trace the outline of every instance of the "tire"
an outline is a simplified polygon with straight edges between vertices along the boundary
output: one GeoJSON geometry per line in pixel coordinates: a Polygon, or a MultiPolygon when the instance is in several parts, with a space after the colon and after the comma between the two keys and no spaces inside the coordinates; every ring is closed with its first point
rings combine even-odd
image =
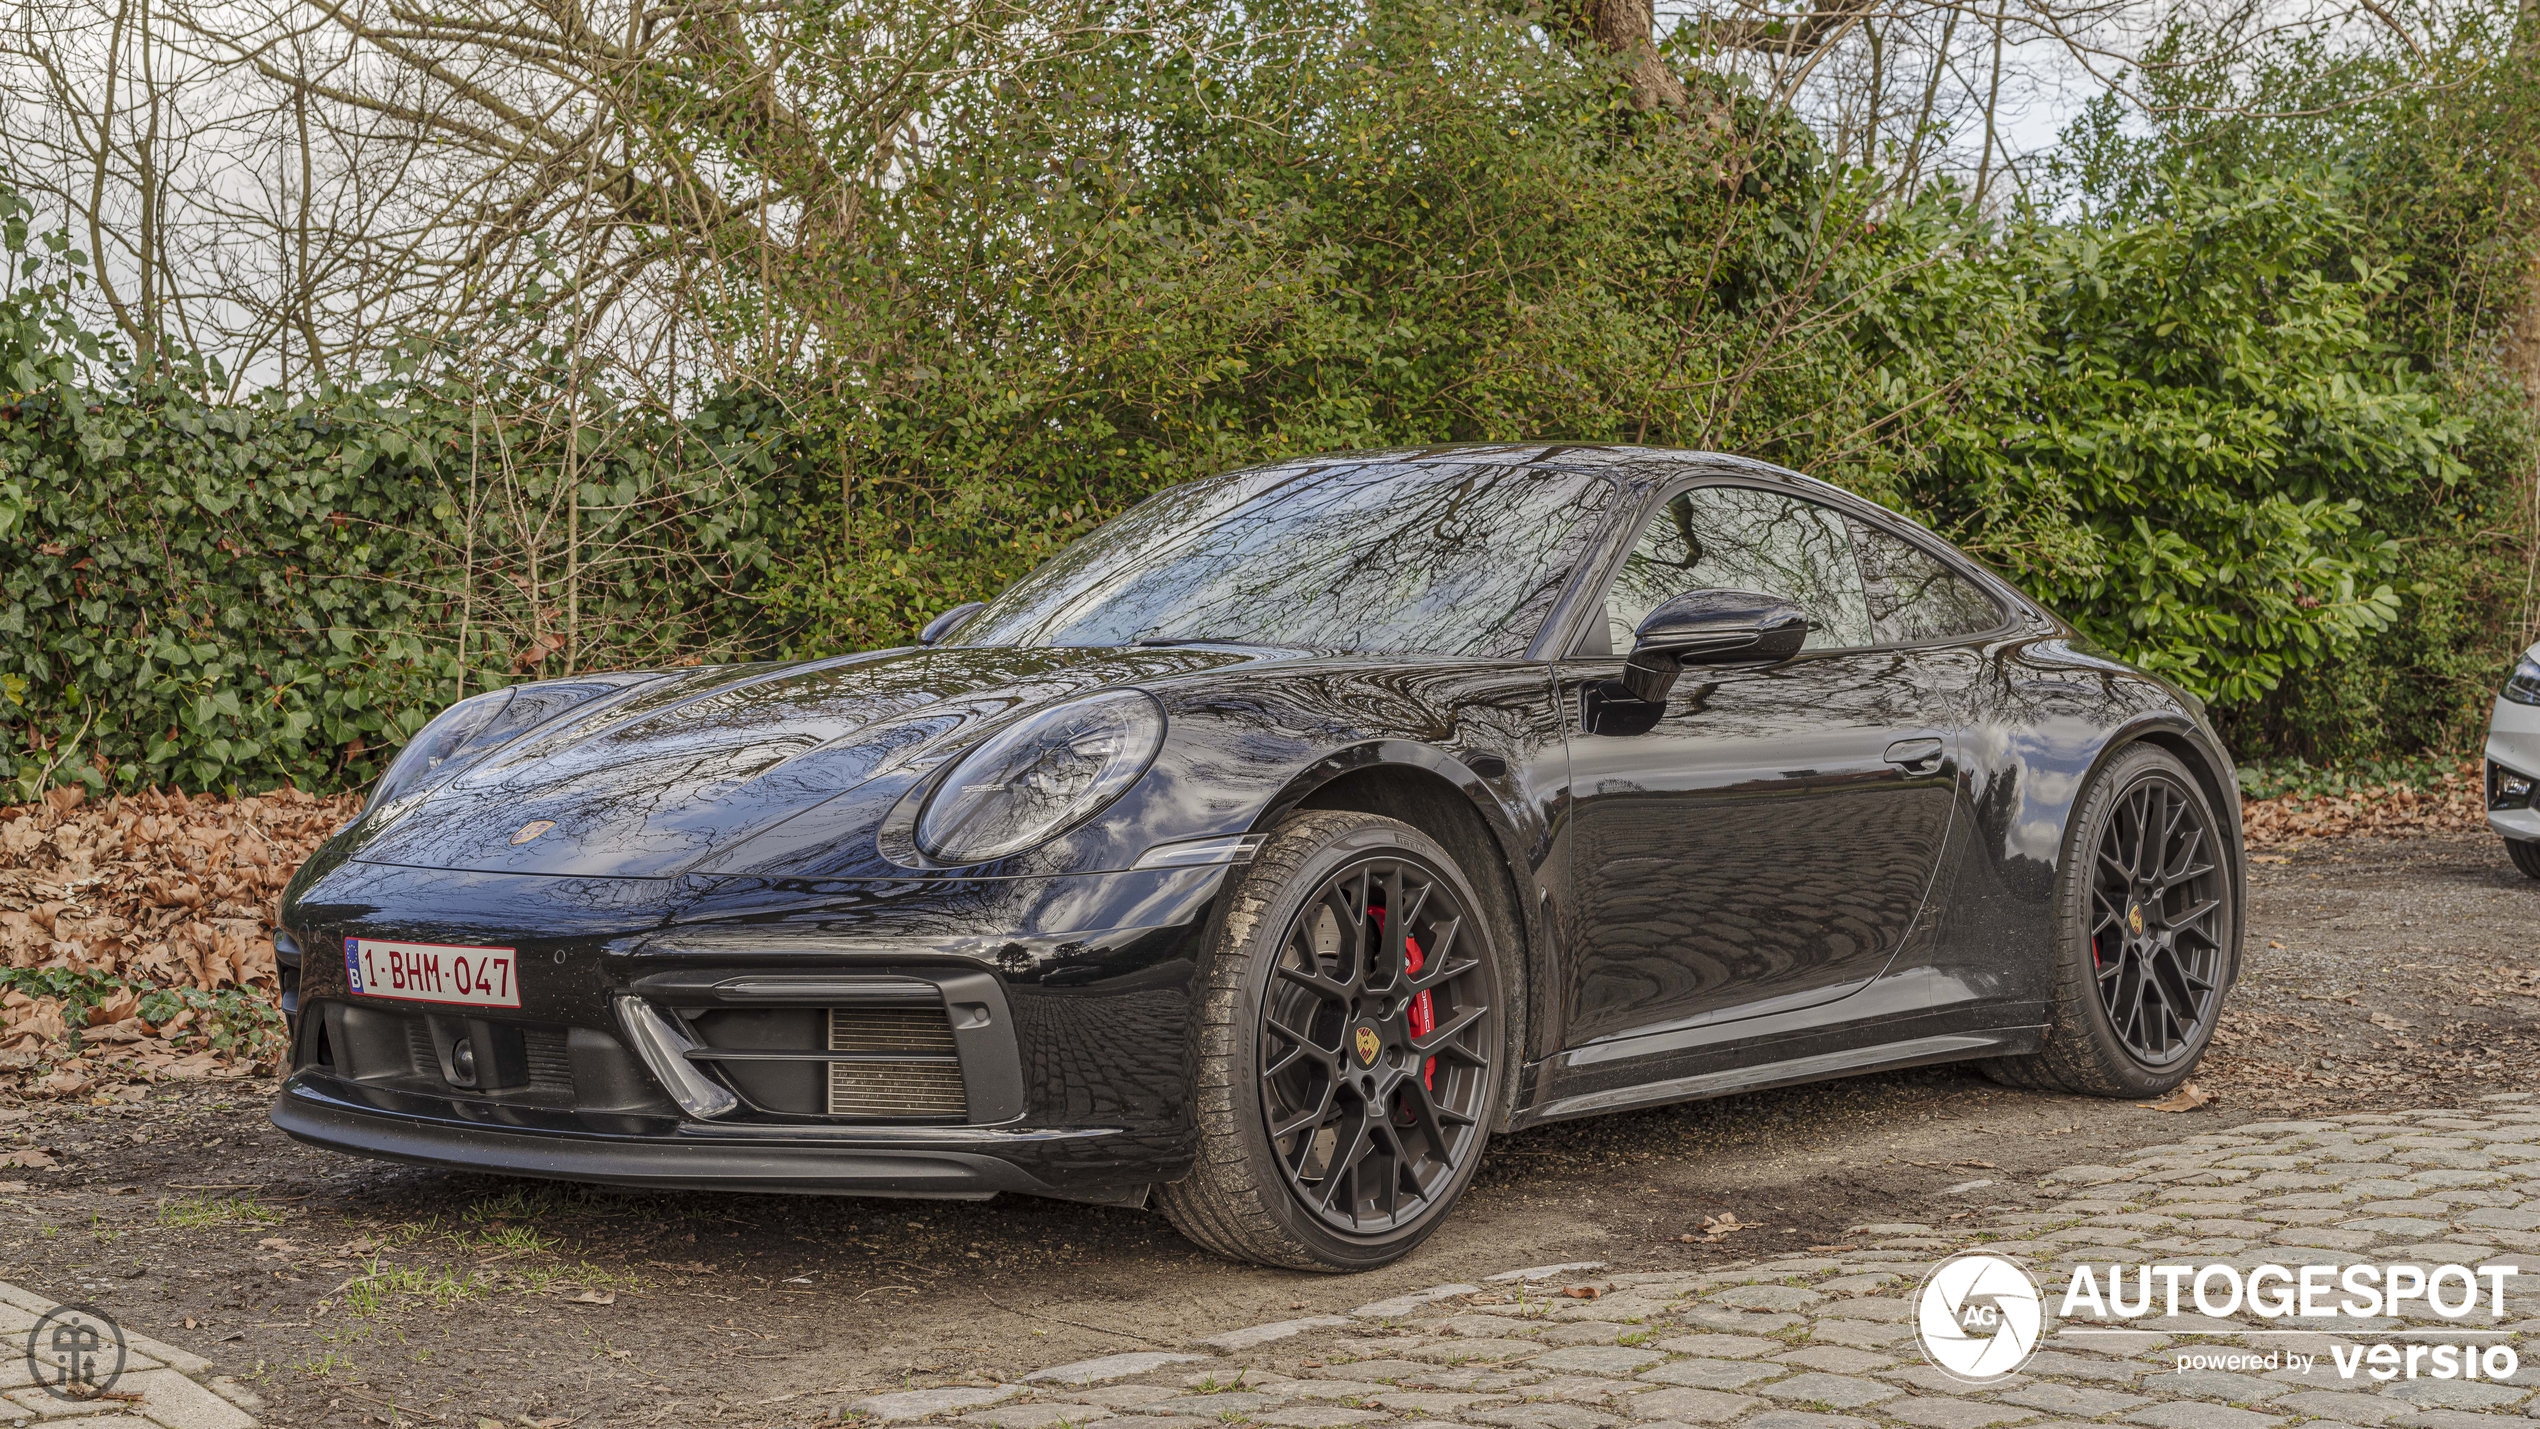
{"type": "Polygon", "coordinates": [[[1183,1236],[1220,1255],[1275,1266],[1331,1272],[1369,1270],[1402,1257],[1433,1233],[1473,1178],[1505,1099],[1514,1022],[1501,937],[1464,872],[1438,843],[1402,821],[1357,812],[1306,811],[1276,826],[1229,896],[1204,974],[1196,1023],[1198,1155],[1188,1178],[1159,1188],[1159,1207],[1183,1236]],[[1385,914],[1397,905],[1411,911],[1401,925],[1385,914]]]}
{"type": "Polygon", "coordinates": [[[2055,889],[2053,924],[2057,963],[2050,1019],[2040,1052],[1980,1063],[1985,1074],[2010,1086],[2118,1098],[2158,1097],[2188,1079],[2210,1042],[2238,956],[2237,886],[2215,809],[2184,764],[2157,746],[2137,744],[2116,754],[2085,791],[2069,827],[2055,889]]]}
{"type": "Polygon", "coordinates": [[[2540,843],[2526,840],[2506,839],[2505,844],[2509,857],[2516,868],[2526,876],[2540,880],[2540,843]]]}

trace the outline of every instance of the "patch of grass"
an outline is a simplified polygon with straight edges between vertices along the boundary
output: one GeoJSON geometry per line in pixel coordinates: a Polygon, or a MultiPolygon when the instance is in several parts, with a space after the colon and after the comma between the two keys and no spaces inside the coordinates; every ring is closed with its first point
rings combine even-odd
{"type": "Polygon", "coordinates": [[[327,1378],[337,1369],[351,1370],[354,1366],[353,1361],[330,1350],[313,1359],[301,1361],[295,1366],[310,1377],[327,1378]]]}
{"type": "Polygon", "coordinates": [[[482,1295],[494,1288],[500,1279],[490,1272],[446,1266],[435,1269],[422,1266],[386,1264],[374,1258],[343,1292],[342,1303],[347,1312],[361,1318],[375,1315],[406,1299],[421,1299],[439,1310],[482,1295]]]}
{"type": "Polygon", "coordinates": [[[483,1253],[544,1254],[553,1252],[558,1246],[556,1239],[528,1226],[504,1224],[459,1234],[455,1238],[470,1249],[483,1253]]]}
{"type": "Polygon", "coordinates": [[[164,1226],[187,1229],[199,1229],[223,1226],[261,1227],[281,1223],[286,1217],[284,1212],[262,1205],[251,1198],[231,1196],[215,1198],[193,1197],[160,1204],[157,1221],[164,1226]]]}
{"type": "Polygon", "coordinates": [[[565,1212],[568,1194],[556,1188],[542,1187],[515,1188],[500,1195],[480,1198],[460,1212],[460,1219],[472,1225],[495,1221],[534,1220],[565,1212]]]}
{"type": "Polygon", "coordinates": [[[546,1294],[561,1286],[571,1286],[605,1291],[616,1290],[636,1291],[649,1287],[641,1276],[613,1270],[585,1261],[575,1263],[513,1268],[504,1279],[517,1288],[529,1294],[546,1294]]]}

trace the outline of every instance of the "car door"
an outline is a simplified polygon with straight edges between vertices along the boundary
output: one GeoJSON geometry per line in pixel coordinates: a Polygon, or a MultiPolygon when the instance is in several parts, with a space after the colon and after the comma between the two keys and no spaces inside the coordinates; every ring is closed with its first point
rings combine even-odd
{"type": "Polygon", "coordinates": [[[1882,646],[1851,518],[1785,489],[1717,482],[1675,491],[1658,504],[1610,584],[1599,628],[1556,671],[1570,720],[1574,905],[1565,1044],[1803,1007],[1857,990],[1884,972],[1912,926],[1932,879],[1954,806],[1950,701],[1913,651],[1882,646]],[[1633,700],[1617,680],[1636,625],[1666,598],[1705,587],[1756,590],[1794,600],[1810,616],[1811,632],[1799,656],[1771,666],[1686,666],[1662,705],[1633,700]]]}

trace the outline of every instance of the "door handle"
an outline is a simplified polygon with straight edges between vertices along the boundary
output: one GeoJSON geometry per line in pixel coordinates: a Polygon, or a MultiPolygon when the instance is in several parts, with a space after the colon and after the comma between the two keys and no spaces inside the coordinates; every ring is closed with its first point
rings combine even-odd
{"type": "Polygon", "coordinates": [[[1942,739],[1934,737],[1920,737],[1895,741],[1885,749],[1884,760],[1898,766],[1909,774],[1924,775],[1938,772],[1943,762],[1946,746],[1942,739]]]}

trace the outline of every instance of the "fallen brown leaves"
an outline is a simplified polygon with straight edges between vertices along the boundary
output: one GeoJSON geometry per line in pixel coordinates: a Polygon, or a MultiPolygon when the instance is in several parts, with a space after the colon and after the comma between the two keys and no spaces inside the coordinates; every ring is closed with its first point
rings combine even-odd
{"type": "Polygon", "coordinates": [[[125,982],[85,1009],[60,997],[13,989],[0,996],[0,1072],[20,1072],[53,1063],[24,1090],[57,1096],[80,1095],[107,1081],[240,1074],[249,1069],[208,1045],[192,1009],[160,1010],[155,1025],[142,1015],[144,990],[176,988],[270,997],[276,986],[270,919],[278,895],[300,863],[358,809],[358,796],[320,798],[291,790],[233,800],[151,792],[90,803],[79,787],[52,790],[42,803],[0,808],[0,966],[125,982]]]}
{"type": "Polygon", "coordinates": [[[2138,1104],[2148,1109],[2169,1113],[2181,1113],[2194,1111],[2210,1103],[2214,1097],[2190,1080],[2181,1084],[2170,1093],[2156,1101],[2138,1104]]]}
{"type": "Polygon", "coordinates": [[[2356,836],[2414,836],[2426,834],[2480,832],[2486,829],[2482,766],[2471,760],[2443,777],[2432,787],[2422,789],[2391,783],[2338,796],[2289,795],[2243,803],[2244,838],[2252,846],[2280,845],[2313,838],[2356,836]]]}
{"type": "MultiPolygon", "coordinates": [[[[2312,1016],[2228,1004],[2202,1068],[2206,1080],[2230,1089],[2235,1107],[2285,1113],[2350,1103],[2360,1094],[2407,1100],[2444,1088],[2495,1081],[2540,1056],[2540,1042],[2527,1025],[2447,1018],[2440,1030],[2372,1011],[2343,1024],[2345,1036],[2312,1016]]],[[[2471,989],[2525,976],[2519,969],[2499,968],[2495,979],[2442,977],[2448,1008],[2498,1004],[2471,995],[2471,989]]]]}

